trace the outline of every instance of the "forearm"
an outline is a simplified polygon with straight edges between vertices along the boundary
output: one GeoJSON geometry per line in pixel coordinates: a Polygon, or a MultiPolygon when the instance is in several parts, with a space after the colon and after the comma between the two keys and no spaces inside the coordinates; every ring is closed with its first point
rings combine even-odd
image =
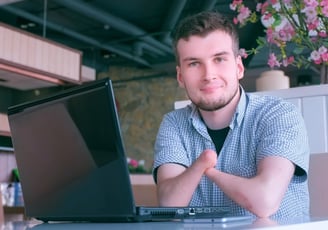
{"type": "Polygon", "coordinates": [[[189,204],[193,194],[206,170],[215,166],[217,161],[217,154],[212,150],[204,150],[197,159],[190,167],[186,168],[180,165],[172,163],[173,164],[165,164],[159,167],[157,173],[157,187],[159,203],[162,206],[186,206],[189,204]]]}
{"type": "MultiPolygon", "coordinates": [[[[205,168],[196,163],[191,166],[183,171],[183,172],[176,176],[161,180],[157,183],[158,198],[160,206],[187,206],[189,203],[195,190],[197,187],[204,173],[205,168]]],[[[168,168],[164,169],[167,170],[168,168]]]]}
{"type": "Polygon", "coordinates": [[[210,179],[228,196],[235,202],[244,208],[248,210],[256,215],[260,217],[267,217],[274,213],[279,207],[279,202],[276,202],[275,196],[270,195],[274,192],[269,190],[266,186],[262,186],[258,179],[259,178],[245,178],[236,176],[218,171],[216,171],[216,176],[210,176],[210,179]]]}
{"type": "Polygon", "coordinates": [[[209,169],[205,171],[206,176],[210,179],[229,197],[238,204],[256,215],[260,217],[267,217],[275,213],[279,209],[281,201],[286,191],[294,172],[295,167],[289,160],[279,157],[268,157],[263,160],[260,163],[257,174],[251,178],[240,177],[225,173],[215,169],[209,169]]]}

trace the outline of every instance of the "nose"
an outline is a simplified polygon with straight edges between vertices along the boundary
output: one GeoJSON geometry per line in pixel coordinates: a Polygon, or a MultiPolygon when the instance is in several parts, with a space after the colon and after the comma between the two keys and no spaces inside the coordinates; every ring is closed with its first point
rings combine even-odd
{"type": "Polygon", "coordinates": [[[211,63],[207,63],[205,64],[204,65],[204,69],[203,73],[204,79],[205,81],[209,81],[215,79],[216,79],[217,75],[217,70],[215,66],[211,63]]]}

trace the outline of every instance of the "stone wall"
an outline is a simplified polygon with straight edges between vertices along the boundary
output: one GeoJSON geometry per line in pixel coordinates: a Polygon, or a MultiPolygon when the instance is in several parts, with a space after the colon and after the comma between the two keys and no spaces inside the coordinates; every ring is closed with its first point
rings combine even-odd
{"type": "Polygon", "coordinates": [[[155,140],[160,123],[164,114],[174,109],[174,102],[177,100],[186,100],[185,91],[179,87],[175,76],[161,76],[149,70],[124,67],[111,67],[107,73],[102,73],[98,74],[98,79],[102,78],[109,77],[113,82],[115,96],[118,103],[118,111],[121,124],[121,129],[124,140],[126,152],[127,156],[139,160],[145,160],[145,167],[150,170],[153,162],[153,152],[155,140]],[[143,80],[124,81],[124,79],[129,79],[134,76],[143,80]],[[146,76],[155,76],[148,78],[146,76]]]}

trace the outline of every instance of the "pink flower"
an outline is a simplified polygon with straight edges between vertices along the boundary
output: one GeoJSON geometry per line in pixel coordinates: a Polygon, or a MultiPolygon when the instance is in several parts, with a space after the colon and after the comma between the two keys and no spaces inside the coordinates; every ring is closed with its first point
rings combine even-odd
{"type": "Polygon", "coordinates": [[[130,158],[127,158],[127,161],[128,165],[134,168],[138,167],[138,161],[134,159],[130,158]]]}
{"type": "Polygon", "coordinates": [[[233,3],[229,5],[230,9],[234,11],[236,10],[237,6],[238,5],[234,5],[233,3]]]}
{"type": "Polygon", "coordinates": [[[240,8],[240,12],[237,17],[238,21],[242,24],[244,24],[249,17],[251,13],[251,12],[247,6],[246,8],[243,4],[240,8]]]}
{"type": "Polygon", "coordinates": [[[283,41],[290,41],[295,34],[295,32],[293,28],[290,23],[286,23],[283,28],[280,28],[282,29],[278,31],[278,35],[279,37],[275,39],[277,39],[283,41]]]}
{"type": "Polygon", "coordinates": [[[311,52],[310,58],[317,64],[321,64],[321,57],[320,53],[316,50],[315,50],[311,52]]]}
{"type": "Polygon", "coordinates": [[[314,20],[310,21],[307,25],[308,29],[311,30],[316,30],[317,29],[319,24],[319,20],[317,18],[314,20]]]}
{"type": "Polygon", "coordinates": [[[316,20],[317,18],[317,12],[315,7],[307,6],[309,7],[305,7],[301,12],[304,12],[306,16],[306,20],[307,22],[311,22],[312,20],[316,20]]]}
{"type": "Polygon", "coordinates": [[[321,55],[327,52],[327,48],[325,46],[321,46],[318,50],[319,54],[321,55]]]}
{"type": "Polygon", "coordinates": [[[273,68],[275,66],[280,67],[280,64],[276,57],[274,53],[270,53],[269,55],[268,64],[270,67],[271,68],[273,68]]]}
{"type": "Polygon", "coordinates": [[[247,58],[248,56],[248,55],[245,49],[243,48],[242,47],[239,51],[239,55],[243,58],[247,58]]]}
{"type": "Polygon", "coordinates": [[[138,161],[134,159],[131,159],[129,163],[132,167],[138,167],[138,161]]]}
{"type": "MultiPolygon", "coordinates": [[[[322,11],[321,9],[323,16],[328,17],[328,1],[324,1],[327,3],[324,3],[327,5],[321,5],[322,7],[322,11]]],[[[322,4],[324,2],[323,0],[321,3],[322,4]]]]}
{"type": "Polygon", "coordinates": [[[328,52],[321,54],[321,58],[323,62],[328,62],[328,52]]]}
{"type": "Polygon", "coordinates": [[[318,4],[317,0],[304,0],[304,4],[309,7],[317,7],[318,5],[318,4]]]}
{"type": "Polygon", "coordinates": [[[327,62],[328,60],[328,51],[327,47],[323,46],[322,46],[318,49],[318,53],[320,54],[321,59],[323,62],[327,62]]]}
{"type": "Polygon", "coordinates": [[[327,35],[326,31],[320,31],[318,35],[323,38],[326,38],[327,36],[327,35]]]}
{"type": "Polygon", "coordinates": [[[269,42],[270,43],[274,43],[274,32],[272,28],[268,28],[266,34],[268,43],[269,42]]]}
{"type": "Polygon", "coordinates": [[[263,15],[267,12],[267,8],[269,5],[269,1],[265,1],[262,5],[261,14],[263,15]]]}
{"type": "Polygon", "coordinates": [[[231,10],[235,11],[236,10],[238,6],[242,5],[242,0],[233,0],[233,1],[229,6],[231,10]]]}
{"type": "Polygon", "coordinates": [[[290,56],[290,57],[283,59],[282,64],[285,68],[286,67],[294,62],[295,60],[294,56],[290,56]]]}
{"type": "Polygon", "coordinates": [[[257,3],[256,7],[256,11],[259,12],[261,11],[262,7],[262,3],[257,3]]]}

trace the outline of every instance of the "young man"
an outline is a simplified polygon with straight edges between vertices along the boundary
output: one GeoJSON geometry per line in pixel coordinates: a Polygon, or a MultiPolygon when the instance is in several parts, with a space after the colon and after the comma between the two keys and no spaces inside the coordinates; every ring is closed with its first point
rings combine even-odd
{"type": "Polygon", "coordinates": [[[174,45],[177,62],[177,79],[180,87],[184,88],[192,104],[185,108],[173,111],[165,115],[161,124],[155,145],[154,176],[157,184],[159,201],[161,206],[185,206],[189,205],[210,206],[219,205],[230,206],[234,215],[254,215],[260,217],[283,217],[308,215],[309,207],[307,180],[309,149],[305,125],[301,115],[294,105],[277,98],[267,96],[263,97],[247,94],[239,84],[239,80],[243,78],[244,68],[239,52],[238,36],[234,26],[219,14],[214,12],[203,12],[185,19],[177,27],[174,36],[174,45]]]}

